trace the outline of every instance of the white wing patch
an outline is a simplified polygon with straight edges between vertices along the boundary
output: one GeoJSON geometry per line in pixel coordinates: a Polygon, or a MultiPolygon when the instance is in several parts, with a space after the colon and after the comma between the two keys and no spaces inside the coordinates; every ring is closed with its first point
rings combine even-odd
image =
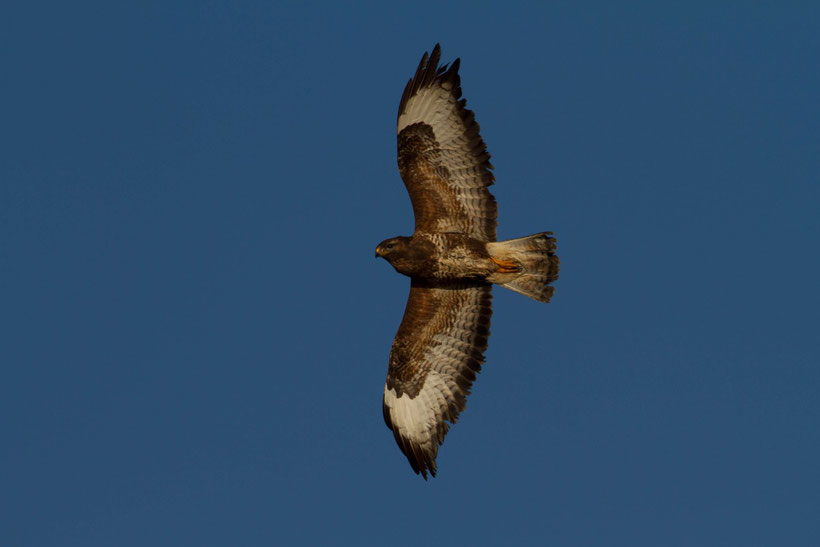
{"type": "MultiPolygon", "coordinates": [[[[452,94],[452,85],[448,82],[440,82],[437,86],[424,88],[408,100],[405,111],[398,119],[398,133],[407,127],[416,123],[424,123],[432,127],[435,138],[439,145],[438,153],[442,163],[448,170],[452,176],[451,182],[461,188],[485,188],[487,184],[476,170],[484,160],[474,154],[459,111],[458,102],[452,94]]],[[[477,192],[475,197],[481,196],[477,192]]]]}
{"type": "Polygon", "coordinates": [[[404,112],[399,116],[397,132],[412,124],[422,122],[432,126],[436,129],[441,129],[441,134],[436,130],[436,135],[440,143],[458,136],[454,131],[452,135],[447,135],[444,130],[451,122],[447,119],[456,117],[451,115],[456,109],[456,100],[452,94],[452,85],[448,82],[442,82],[434,87],[423,88],[408,100],[404,112]],[[446,124],[442,123],[447,120],[446,124]]]}

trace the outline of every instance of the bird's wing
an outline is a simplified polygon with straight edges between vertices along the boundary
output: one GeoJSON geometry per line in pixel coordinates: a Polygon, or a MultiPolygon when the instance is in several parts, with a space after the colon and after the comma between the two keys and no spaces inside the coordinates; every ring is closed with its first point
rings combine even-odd
{"type": "Polygon", "coordinates": [[[437,451],[449,428],[448,422],[455,423],[460,412],[465,408],[466,398],[483,362],[488,340],[491,314],[491,285],[476,282],[432,283],[413,279],[404,316],[392,345],[383,401],[383,411],[386,424],[393,431],[396,441],[416,473],[421,473],[426,479],[428,470],[435,477],[437,451]]]}
{"type": "Polygon", "coordinates": [[[490,156],[482,139],[473,112],[465,108],[466,100],[461,98],[460,78],[458,74],[459,58],[449,65],[438,66],[441,51],[437,43],[430,56],[424,54],[414,76],[407,84],[400,103],[398,117],[398,164],[400,173],[409,193],[414,211],[416,231],[461,233],[483,241],[496,241],[497,205],[488,188],[494,181],[490,156]]]}

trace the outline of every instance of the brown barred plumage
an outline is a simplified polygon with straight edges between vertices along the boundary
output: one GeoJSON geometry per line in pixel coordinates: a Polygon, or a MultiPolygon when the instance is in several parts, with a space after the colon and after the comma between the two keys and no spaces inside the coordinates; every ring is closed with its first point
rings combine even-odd
{"type": "Polygon", "coordinates": [[[376,256],[385,258],[397,271],[411,278],[411,288],[405,312],[392,346],[383,400],[384,419],[415,473],[436,475],[436,456],[451,423],[455,423],[466,404],[466,398],[484,360],[489,335],[492,284],[498,284],[546,303],[552,295],[550,283],[557,279],[559,263],[551,233],[547,232],[504,242],[496,242],[497,203],[487,188],[494,183],[489,154],[479,132],[479,127],[461,95],[458,58],[449,66],[439,66],[440,48],[437,44],[429,56],[425,52],[414,76],[404,89],[398,112],[398,169],[412,201],[415,219],[414,236],[387,239],[376,247],[376,256]]]}

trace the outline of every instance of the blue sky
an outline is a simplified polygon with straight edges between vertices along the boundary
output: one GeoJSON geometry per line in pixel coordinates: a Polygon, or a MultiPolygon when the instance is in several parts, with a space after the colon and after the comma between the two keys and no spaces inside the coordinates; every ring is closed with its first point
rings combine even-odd
{"type": "Polygon", "coordinates": [[[816,545],[820,536],[820,336],[820,222],[820,91],[818,7],[807,3],[677,6],[560,3],[487,7],[470,4],[140,3],[99,3],[6,5],[0,15],[2,154],[0,161],[0,431],[0,543],[17,546],[373,544],[732,545],[816,545]],[[497,288],[488,359],[463,415],[439,453],[439,477],[427,482],[413,474],[382,421],[381,398],[389,348],[403,311],[409,282],[372,256],[376,242],[412,231],[412,212],[395,164],[395,117],[400,94],[423,52],[440,41],[446,61],[462,57],[462,87],[494,159],[501,239],[552,229],[558,238],[563,272],[548,306],[497,288]]]}

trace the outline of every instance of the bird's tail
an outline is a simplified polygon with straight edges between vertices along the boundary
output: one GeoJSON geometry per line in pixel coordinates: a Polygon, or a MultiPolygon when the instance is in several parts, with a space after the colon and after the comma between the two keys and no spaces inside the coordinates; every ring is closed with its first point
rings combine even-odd
{"type": "Polygon", "coordinates": [[[543,232],[521,238],[503,241],[487,243],[487,250],[495,263],[499,265],[499,271],[490,275],[487,280],[542,302],[548,302],[553,294],[555,288],[549,285],[558,278],[560,261],[555,252],[557,248],[556,240],[552,237],[552,232],[543,232]]]}

